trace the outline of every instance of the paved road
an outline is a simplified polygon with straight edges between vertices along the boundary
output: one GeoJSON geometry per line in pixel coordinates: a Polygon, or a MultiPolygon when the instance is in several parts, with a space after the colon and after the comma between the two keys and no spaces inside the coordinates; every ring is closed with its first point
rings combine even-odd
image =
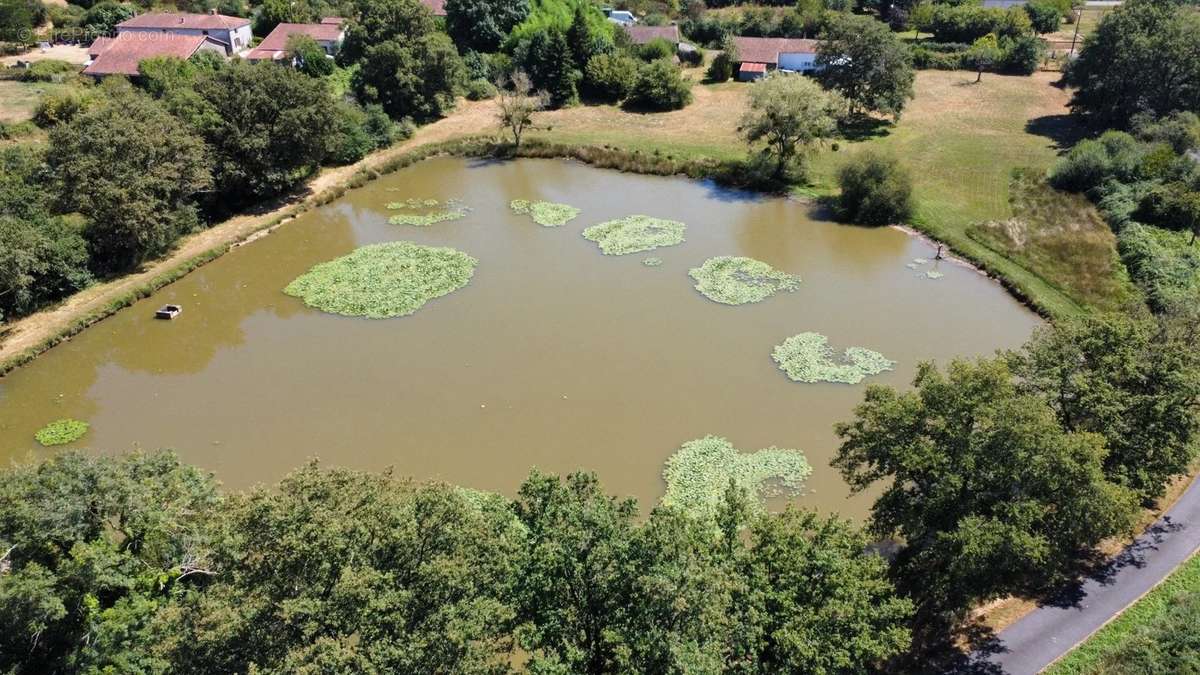
{"type": "Polygon", "coordinates": [[[1173,507],[1142,536],[1135,540],[1098,575],[1088,579],[1056,601],[1038,608],[999,634],[1000,652],[981,659],[1011,675],[1035,675],[1101,627],[1114,616],[1151,589],[1200,548],[1200,481],[1194,481],[1173,507]]]}

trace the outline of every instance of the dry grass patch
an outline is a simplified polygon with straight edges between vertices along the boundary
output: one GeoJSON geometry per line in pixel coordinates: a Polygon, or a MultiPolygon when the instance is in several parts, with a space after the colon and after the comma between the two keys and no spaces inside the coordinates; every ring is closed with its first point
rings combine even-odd
{"type": "Polygon", "coordinates": [[[1009,194],[1013,217],[1002,221],[989,221],[971,226],[967,233],[974,239],[1031,270],[1081,304],[1105,310],[1118,310],[1131,296],[1131,287],[1117,254],[1115,236],[1091,203],[1084,196],[1057,191],[1047,185],[1039,173],[1018,170],[1012,179],[1009,194]]]}

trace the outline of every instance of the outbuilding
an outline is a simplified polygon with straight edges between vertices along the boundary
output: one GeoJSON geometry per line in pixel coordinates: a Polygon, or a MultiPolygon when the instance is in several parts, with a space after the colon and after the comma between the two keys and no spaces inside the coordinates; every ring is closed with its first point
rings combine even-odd
{"type": "Polygon", "coordinates": [[[738,74],[739,80],[747,81],[760,78],[768,72],[774,70],[808,73],[817,69],[816,60],[818,41],[804,39],[743,37],[734,37],[734,44],[737,52],[738,74]]]}
{"type": "Polygon", "coordinates": [[[209,38],[224,45],[227,56],[237,54],[248,48],[252,38],[250,19],[219,14],[214,11],[206,14],[154,12],[138,15],[116,25],[118,37],[127,34],[166,34],[180,36],[209,38]]]}

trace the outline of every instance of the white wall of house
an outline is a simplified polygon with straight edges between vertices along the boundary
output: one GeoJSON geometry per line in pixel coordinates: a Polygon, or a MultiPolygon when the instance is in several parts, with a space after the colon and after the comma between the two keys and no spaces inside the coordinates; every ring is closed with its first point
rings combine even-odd
{"type": "Polygon", "coordinates": [[[816,69],[816,54],[812,53],[800,53],[784,52],[779,54],[778,59],[778,68],[784,70],[806,72],[816,69]]]}
{"type": "Polygon", "coordinates": [[[234,29],[209,29],[173,28],[167,29],[126,27],[118,28],[118,33],[167,33],[179,35],[206,35],[226,43],[232,53],[239,53],[248,48],[252,38],[251,25],[247,25],[234,29]]]}

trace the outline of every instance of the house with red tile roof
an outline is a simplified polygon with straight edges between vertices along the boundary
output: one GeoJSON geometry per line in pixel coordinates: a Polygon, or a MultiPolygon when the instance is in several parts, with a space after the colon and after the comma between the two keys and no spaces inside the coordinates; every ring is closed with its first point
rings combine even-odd
{"type": "Polygon", "coordinates": [[[225,45],[214,38],[204,35],[179,35],[171,33],[131,32],[120,34],[114,38],[98,38],[89,49],[89,54],[94,54],[84,70],[84,74],[99,77],[113,75],[136,76],[139,72],[138,67],[142,60],[157,57],[171,57],[187,59],[201,51],[211,51],[225,56],[225,45]]]}
{"type": "Polygon", "coordinates": [[[249,48],[252,37],[250,19],[221,15],[214,11],[206,14],[152,12],[135,16],[117,25],[116,28],[118,35],[130,33],[155,34],[171,34],[181,36],[197,36],[208,37],[226,45],[226,55],[238,54],[249,48]]]}
{"type": "Polygon", "coordinates": [[[256,47],[245,56],[250,61],[278,61],[287,57],[287,43],[293,35],[305,35],[310,37],[325,50],[326,54],[332,56],[336,54],[345,38],[344,20],[337,17],[330,17],[317,24],[305,24],[281,23],[256,47]]]}
{"type": "Polygon", "coordinates": [[[445,5],[445,0],[421,0],[422,4],[429,8],[433,15],[442,17],[446,16],[445,5]]]}
{"type": "Polygon", "coordinates": [[[818,41],[802,39],[745,37],[734,37],[734,43],[737,53],[738,79],[745,81],[757,79],[765,75],[768,71],[775,70],[802,72],[810,72],[817,69],[816,56],[818,41]]]}

